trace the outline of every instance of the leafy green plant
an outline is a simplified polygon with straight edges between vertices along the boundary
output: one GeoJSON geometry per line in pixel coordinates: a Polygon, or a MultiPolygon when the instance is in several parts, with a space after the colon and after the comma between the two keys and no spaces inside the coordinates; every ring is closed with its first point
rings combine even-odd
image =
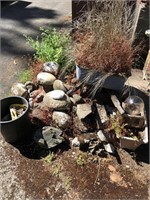
{"type": "Polygon", "coordinates": [[[72,179],[69,175],[68,178],[67,176],[64,182],[64,186],[65,184],[66,189],[70,189],[72,183],[72,179]]]}
{"type": "Polygon", "coordinates": [[[86,157],[83,153],[79,153],[76,158],[76,161],[77,165],[78,165],[83,167],[85,165],[86,161],[85,157],[86,157]]]}
{"type": "Polygon", "coordinates": [[[20,82],[24,83],[30,80],[32,80],[32,73],[31,69],[26,69],[19,72],[19,78],[20,82]]]}
{"type": "Polygon", "coordinates": [[[137,130],[133,129],[132,130],[127,128],[126,126],[127,126],[126,122],[125,124],[123,118],[121,114],[117,112],[115,116],[111,116],[109,122],[108,128],[107,131],[112,134],[114,134],[115,137],[119,139],[119,138],[124,137],[130,137],[135,140],[138,140],[140,137],[140,135],[137,130]]]}
{"type": "Polygon", "coordinates": [[[27,41],[27,42],[35,51],[34,57],[37,59],[39,59],[45,62],[52,61],[57,63],[62,66],[67,64],[67,54],[68,50],[71,40],[69,34],[70,33],[58,31],[55,29],[48,29],[40,28],[41,32],[40,38],[38,37],[35,39],[34,39],[30,36],[28,36],[24,35],[27,41]]]}
{"type": "Polygon", "coordinates": [[[55,154],[52,152],[51,152],[44,158],[43,159],[46,163],[51,164],[51,163],[55,158],[55,154]]]}
{"type": "Polygon", "coordinates": [[[57,177],[60,175],[62,168],[60,164],[59,162],[58,165],[57,163],[53,169],[53,175],[57,177]]]}
{"type": "Polygon", "coordinates": [[[110,128],[115,134],[117,138],[121,138],[124,134],[125,130],[125,124],[123,123],[121,115],[117,113],[117,115],[113,116],[111,116],[110,121],[110,126],[111,124],[110,128]]]}

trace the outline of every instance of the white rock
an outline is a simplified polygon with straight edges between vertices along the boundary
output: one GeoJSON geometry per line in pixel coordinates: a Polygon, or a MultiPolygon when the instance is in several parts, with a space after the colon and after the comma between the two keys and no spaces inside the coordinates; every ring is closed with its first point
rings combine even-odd
{"type": "Polygon", "coordinates": [[[52,118],[55,122],[60,128],[68,128],[71,124],[71,117],[67,114],[63,112],[55,111],[54,110],[52,117],[52,118]]]}
{"type": "Polygon", "coordinates": [[[53,85],[53,84],[56,79],[57,78],[53,75],[49,73],[45,72],[40,72],[37,76],[37,82],[41,85],[53,85]]]}
{"type": "Polygon", "coordinates": [[[107,141],[107,140],[103,132],[101,131],[103,130],[99,130],[97,133],[99,139],[103,142],[103,141],[107,141]]]}
{"type": "Polygon", "coordinates": [[[51,98],[56,100],[63,99],[65,95],[64,91],[60,90],[54,90],[50,92],[49,91],[49,95],[51,98]]]}
{"type": "Polygon", "coordinates": [[[145,31],[145,35],[149,36],[150,38],[150,29],[149,29],[145,31]]]}
{"type": "Polygon", "coordinates": [[[115,149],[113,145],[109,143],[107,144],[105,144],[104,146],[105,152],[106,150],[109,154],[110,153],[114,154],[115,153],[115,149]]]}
{"type": "Polygon", "coordinates": [[[77,137],[75,137],[72,141],[72,146],[79,147],[80,145],[80,143],[77,137]]]}

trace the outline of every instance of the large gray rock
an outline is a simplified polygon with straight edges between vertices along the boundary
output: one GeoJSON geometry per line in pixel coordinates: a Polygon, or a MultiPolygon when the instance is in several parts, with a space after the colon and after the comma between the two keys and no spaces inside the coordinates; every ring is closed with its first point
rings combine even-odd
{"type": "Polygon", "coordinates": [[[49,73],[45,72],[40,72],[37,76],[37,81],[39,85],[43,85],[43,86],[47,85],[45,86],[49,85],[49,86],[53,85],[53,84],[56,79],[57,78],[53,75],[49,73]]]}
{"type": "Polygon", "coordinates": [[[34,137],[35,142],[39,144],[42,147],[48,149],[52,148],[57,146],[63,142],[64,142],[64,138],[60,135],[62,135],[62,131],[61,130],[54,127],[46,126],[41,129],[39,129],[35,132],[34,137]]]}
{"type": "Polygon", "coordinates": [[[48,107],[55,110],[65,110],[69,108],[71,104],[70,98],[62,91],[60,90],[56,90],[49,92],[46,94],[45,95],[43,99],[43,103],[48,107]]]}
{"type": "Polygon", "coordinates": [[[26,98],[28,96],[28,92],[24,84],[20,83],[14,83],[11,88],[11,93],[16,96],[21,96],[26,98]]]}
{"type": "Polygon", "coordinates": [[[64,129],[69,127],[71,124],[71,117],[67,114],[63,112],[58,111],[54,111],[52,117],[52,118],[59,127],[64,129]]]}

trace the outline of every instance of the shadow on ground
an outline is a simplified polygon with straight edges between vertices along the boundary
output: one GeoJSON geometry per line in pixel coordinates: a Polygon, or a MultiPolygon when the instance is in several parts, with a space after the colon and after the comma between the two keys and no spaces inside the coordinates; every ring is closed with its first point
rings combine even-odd
{"type": "MultiPolygon", "coordinates": [[[[50,25],[50,20],[53,19],[57,18],[59,15],[55,10],[51,9],[44,9],[36,7],[27,7],[33,2],[19,1],[10,1],[6,2],[2,2],[1,17],[2,24],[1,27],[1,51],[3,55],[23,55],[27,53],[27,49],[25,47],[23,43],[26,43],[25,38],[23,35],[26,30],[30,30],[30,32],[34,32],[34,37],[36,37],[39,32],[39,26],[38,24],[42,19],[46,19],[47,26],[49,22],[50,25]],[[10,20],[13,22],[9,22],[5,24],[4,25],[3,20],[10,20]],[[31,21],[36,19],[38,19],[38,23],[34,23],[35,22],[31,21]]],[[[58,23],[58,27],[60,26],[58,23]]]]}
{"type": "Polygon", "coordinates": [[[50,9],[43,9],[36,7],[28,8],[27,6],[33,3],[31,2],[21,1],[17,1],[12,4],[10,2],[9,5],[3,8],[1,12],[1,18],[14,20],[19,21],[21,21],[21,23],[27,23],[25,22],[29,19],[35,19],[44,18],[51,19],[57,17],[58,15],[54,10],[50,9]]]}

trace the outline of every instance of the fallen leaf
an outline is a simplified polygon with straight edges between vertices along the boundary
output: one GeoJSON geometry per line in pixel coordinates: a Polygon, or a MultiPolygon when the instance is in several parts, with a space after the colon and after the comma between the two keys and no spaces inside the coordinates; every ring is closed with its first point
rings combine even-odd
{"type": "Polygon", "coordinates": [[[116,170],[116,168],[114,166],[110,165],[108,167],[110,171],[115,172],[116,170]]]}
{"type": "Polygon", "coordinates": [[[14,64],[17,65],[16,61],[14,59],[14,64]]]}
{"type": "Polygon", "coordinates": [[[110,180],[113,182],[117,182],[115,183],[121,182],[123,178],[122,178],[118,172],[114,172],[116,173],[112,173],[110,176],[110,180]]]}

